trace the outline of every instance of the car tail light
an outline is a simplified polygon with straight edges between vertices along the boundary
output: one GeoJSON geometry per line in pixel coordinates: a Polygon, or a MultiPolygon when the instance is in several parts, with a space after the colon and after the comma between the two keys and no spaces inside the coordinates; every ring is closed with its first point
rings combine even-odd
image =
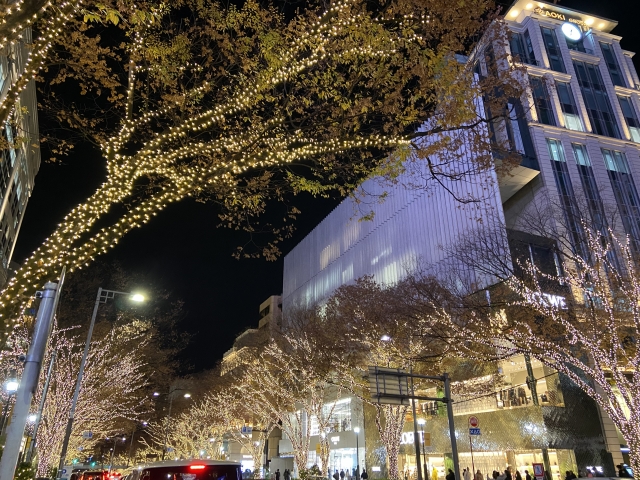
{"type": "Polygon", "coordinates": [[[190,470],[203,470],[205,467],[205,465],[190,465],[190,470]]]}

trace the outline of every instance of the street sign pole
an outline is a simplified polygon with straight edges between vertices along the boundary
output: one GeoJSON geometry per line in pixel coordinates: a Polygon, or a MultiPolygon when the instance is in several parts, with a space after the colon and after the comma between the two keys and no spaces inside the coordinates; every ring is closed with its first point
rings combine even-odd
{"type": "MultiPolygon", "coordinates": [[[[470,433],[469,437],[470,445],[470,451],[472,463],[472,468],[473,478],[476,480],[475,477],[476,473],[474,461],[473,450],[472,440],[472,436],[470,433]]],[[[472,416],[470,417],[469,418],[469,427],[477,428],[479,424],[477,417],[473,416],[472,416]]]]}

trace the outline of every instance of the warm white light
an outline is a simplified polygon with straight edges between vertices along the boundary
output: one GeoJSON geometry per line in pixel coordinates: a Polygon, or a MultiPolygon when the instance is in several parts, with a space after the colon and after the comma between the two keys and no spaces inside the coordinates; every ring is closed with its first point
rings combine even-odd
{"type": "Polygon", "coordinates": [[[140,294],[135,294],[131,296],[131,299],[132,301],[140,303],[140,302],[144,302],[145,298],[144,295],[140,294]]]}
{"type": "Polygon", "coordinates": [[[381,338],[382,341],[387,341],[391,340],[391,337],[385,334],[381,338]]]}
{"type": "Polygon", "coordinates": [[[518,10],[513,10],[510,12],[510,16],[514,18],[518,16],[519,12],[518,10]]]}
{"type": "Polygon", "coordinates": [[[585,20],[585,24],[588,25],[592,25],[594,23],[594,19],[592,18],[588,18],[585,20]]]}
{"type": "Polygon", "coordinates": [[[356,434],[359,434],[360,430],[360,428],[358,427],[356,427],[353,429],[356,434]]]}
{"type": "Polygon", "coordinates": [[[30,414],[28,417],[28,421],[31,422],[35,422],[37,418],[37,414],[30,414]]]}
{"type": "Polygon", "coordinates": [[[528,10],[532,10],[533,8],[533,3],[529,3],[524,7],[528,10]]]}
{"type": "Polygon", "coordinates": [[[424,425],[426,424],[426,420],[423,418],[419,418],[417,421],[418,424],[420,425],[424,425]]]}
{"type": "Polygon", "coordinates": [[[191,394],[189,393],[185,393],[184,396],[184,398],[191,398],[191,394]]]}
{"type": "Polygon", "coordinates": [[[598,25],[599,30],[600,29],[604,28],[605,24],[606,23],[602,22],[598,25]]]}
{"type": "Polygon", "coordinates": [[[19,383],[18,381],[14,379],[9,379],[5,384],[5,391],[8,393],[13,393],[17,391],[19,387],[19,383]]]}

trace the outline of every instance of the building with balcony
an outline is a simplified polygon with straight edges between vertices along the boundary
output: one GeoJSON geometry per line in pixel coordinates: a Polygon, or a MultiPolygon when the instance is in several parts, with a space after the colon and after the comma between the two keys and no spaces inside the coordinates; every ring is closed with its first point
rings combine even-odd
{"type": "MultiPolygon", "coordinates": [[[[446,247],[473,230],[479,220],[507,226],[503,234],[513,249],[505,254],[555,259],[547,239],[535,236],[525,226],[528,207],[550,201],[566,214],[562,227],[577,232],[575,209],[579,208],[601,227],[609,226],[621,235],[628,235],[633,249],[640,254],[640,198],[635,184],[640,180],[640,80],[631,60],[634,54],[621,48],[621,38],[612,33],[618,22],[548,3],[516,0],[504,15],[511,34],[507,45],[482,43],[472,58],[478,75],[487,75],[487,62],[496,57],[491,50],[506,48],[505,55],[527,71],[527,92],[521,99],[513,99],[513,118],[491,125],[490,133],[497,142],[506,142],[522,155],[520,164],[508,176],[489,171],[467,181],[445,184],[456,196],[475,195],[478,203],[462,205],[443,189],[421,190],[404,188],[402,178],[395,187],[369,179],[364,189],[375,194],[386,193],[385,202],[371,201],[363,211],[362,201],[345,200],[285,257],[283,292],[284,323],[289,309],[315,305],[327,298],[335,289],[364,275],[373,275],[378,282],[394,284],[419,261],[437,265],[446,255],[446,247]],[[376,212],[372,220],[358,221],[370,211],[376,212]],[[621,221],[605,223],[613,216],[621,221]]],[[[605,474],[614,475],[613,466],[625,460],[625,446],[608,416],[566,378],[540,364],[518,357],[498,365],[507,383],[479,398],[458,397],[455,410],[461,467],[471,467],[470,442],[474,444],[475,466],[486,474],[510,465],[522,472],[534,462],[542,462],[555,480],[563,479],[565,470],[601,469],[605,474]],[[483,435],[471,440],[466,429],[469,414],[479,417],[483,435]],[[536,395],[525,380],[530,369],[537,382],[536,395]]],[[[441,480],[451,456],[445,415],[427,401],[419,409],[432,445],[425,445],[427,472],[437,471],[441,480]]],[[[365,409],[366,457],[363,464],[370,473],[384,475],[385,461],[365,409]]],[[[414,424],[406,423],[407,441],[403,440],[401,468],[411,474],[415,469],[415,451],[409,436],[414,424]]],[[[477,290],[491,285],[491,278],[472,275],[469,280],[477,290]]],[[[357,462],[354,455],[346,459],[336,468],[349,468],[357,462]]],[[[569,236],[578,249],[580,240],[569,236]]],[[[417,170],[406,175],[425,173],[417,170]]]]}
{"type": "MultiPolygon", "coordinates": [[[[20,94],[10,121],[1,126],[3,145],[0,163],[0,286],[6,282],[10,274],[12,257],[26,207],[34,185],[34,180],[40,165],[41,156],[39,146],[39,136],[35,80],[32,79],[20,94]]],[[[28,57],[27,45],[31,43],[31,31],[29,27],[24,32],[21,41],[10,44],[0,56],[0,98],[4,99],[10,86],[24,69],[24,63],[28,57]]]]}

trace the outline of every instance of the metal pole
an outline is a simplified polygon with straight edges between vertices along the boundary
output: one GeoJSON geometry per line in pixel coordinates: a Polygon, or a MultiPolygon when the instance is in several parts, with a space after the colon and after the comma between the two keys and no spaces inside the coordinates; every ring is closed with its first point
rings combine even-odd
{"type": "Polygon", "coordinates": [[[101,299],[103,289],[100,287],[98,291],[91,320],[83,354],[81,361],[70,411],[62,446],[58,469],[58,477],[61,478],[73,425],[75,411],[81,386],[83,375],[88,354],[98,309],[101,299]]]}
{"type": "Polygon", "coordinates": [[[9,426],[4,450],[0,464],[0,480],[12,480],[14,476],[26,423],[34,392],[36,391],[42,363],[51,328],[59,291],[57,283],[47,282],[44,288],[36,319],[34,335],[26,358],[24,370],[17,395],[11,422],[9,426]]]}
{"type": "Polygon", "coordinates": [[[129,450],[127,467],[128,467],[131,460],[133,445],[134,437],[136,430],[136,426],[134,426],[132,433],[131,439],[130,446],[129,450]]]}
{"type": "Polygon", "coordinates": [[[167,450],[168,434],[168,429],[169,425],[168,424],[170,420],[171,416],[172,404],[173,397],[172,395],[175,390],[169,392],[169,397],[170,401],[168,414],[167,419],[165,425],[164,448],[163,446],[162,459],[160,460],[164,461],[165,457],[165,454],[167,450]]]}
{"type": "Polygon", "coordinates": [[[454,467],[454,472],[456,480],[462,480],[460,476],[459,461],[458,457],[457,442],[455,431],[455,429],[450,384],[450,379],[448,373],[444,373],[442,377],[443,378],[446,402],[447,408],[449,428],[451,442],[454,467]]]}
{"type": "Polygon", "coordinates": [[[474,479],[476,474],[473,454],[472,439],[472,435],[469,435],[470,447],[470,451],[472,463],[472,473],[474,479]]]}
{"type": "Polygon", "coordinates": [[[359,480],[360,476],[359,454],[359,430],[356,434],[356,461],[357,465],[356,470],[356,480],[359,480]]]}
{"type": "MultiPolygon", "coordinates": [[[[418,480],[423,480],[422,471],[420,451],[420,439],[418,434],[417,425],[417,419],[415,403],[416,401],[415,399],[411,399],[412,407],[414,430],[414,443],[416,455],[416,464],[418,480]]],[[[412,396],[415,396],[414,383],[412,373],[412,367],[410,370],[411,388],[411,392],[412,396]]]]}
{"type": "Polygon", "coordinates": [[[111,453],[109,469],[108,470],[108,471],[110,474],[113,466],[113,460],[117,443],[117,438],[114,438],[114,445],[111,453]]]}
{"type": "Polygon", "coordinates": [[[34,449],[36,444],[37,438],[37,434],[42,417],[47,394],[57,354],[55,350],[52,354],[52,356],[47,375],[42,395],[37,413],[36,421],[34,427],[32,439],[33,439],[29,447],[26,458],[26,462],[31,462],[34,449]]]}

